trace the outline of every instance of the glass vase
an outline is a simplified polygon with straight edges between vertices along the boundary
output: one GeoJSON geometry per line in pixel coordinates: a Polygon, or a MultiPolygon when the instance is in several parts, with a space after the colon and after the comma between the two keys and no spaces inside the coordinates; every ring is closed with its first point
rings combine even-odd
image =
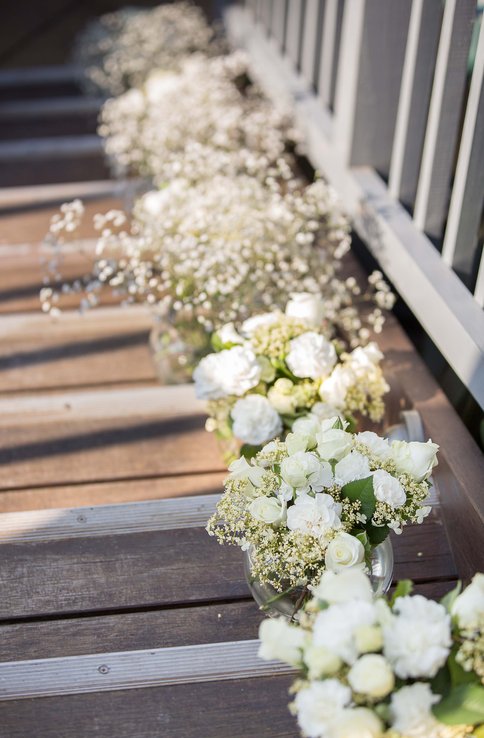
{"type": "MultiPolygon", "coordinates": [[[[268,616],[273,617],[283,616],[290,620],[299,620],[300,607],[303,603],[306,591],[303,586],[294,588],[289,592],[278,592],[272,585],[264,584],[252,576],[252,559],[251,554],[254,549],[248,549],[244,554],[244,566],[246,579],[253,598],[259,606],[268,616]]],[[[373,589],[376,595],[381,595],[388,591],[392,581],[394,564],[392,544],[388,537],[372,551],[369,574],[373,589]]]]}
{"type": "Polygon", "coordinates": [[[210,352],[210,336],[197,321],[178,320],[170,314],[165,315],[156,315],[154,325],[150,335],[150,348],[157,375],[161,384],[183,384],[191,381],[193,371],[202,357],[210,352]]]}

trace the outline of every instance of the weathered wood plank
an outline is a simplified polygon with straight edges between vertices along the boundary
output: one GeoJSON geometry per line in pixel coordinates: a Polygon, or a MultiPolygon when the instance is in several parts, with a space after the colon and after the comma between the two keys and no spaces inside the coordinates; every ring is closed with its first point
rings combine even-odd
{"type": "Polygon", "coordinates": [[[92,97],[80,97],[65,97],[45,98],[41,100],[26,100],[0,103],[0,140],[16,140],[24,138],[92,134],[96,132],[97,122],[102,100],[92,97]]]}
{"type": "Polygon", "coordinates": [[[9,100],[44,97],[48,95],[78,95],[80,91],[79,81],[80,71],[78,67],[66,64],[60,65],[28,67],[8,70],[0,69],[0,100],[9,100]]]}
{"type": "Polygon", "coordinates": [[[257,726],[257,738],[294,738],[297,728],[287,709],[288,697],[287,690],[292,680],[288,675],[219,683],[188,685],[65,697],[2,703],[0,707],[0,738],[22,738],[32,734],[32,725],[36,726],[36,738],[56,738],[60,735],[81,738],[89,735],[114,736],[118,738],[159,738],[163,735],[175,738],[247,738],[248,726],[257,726]]]}
{"type": "Polygon", "coordinates": [[[83,506],[111,504],[162,499],[162,498],[215,493],[221,490],[226,471],[222,470],[213,473],[183,474],[153,478],[116,481],[108,481],[100,483],[20,489],[12,491],[3,491],[0,495],[0,513],[57,508],[68,506],[83,506]]]}
{"type": "MultiPolygon", "coordinates": [[[[157,606],[246,598],[249,593],[244,578],[241,551],[236,547],[221,546],[201,528],[187,528],[183,530],[152,531],[99,537],[24,543],[3,543],[1,549],[0,580],[0,617],[4,619],[82,612],[100,612],[108,610],[157,606]]],[[[393,537],[395,560],[395,579],[411,578],[418,582],[456,579],[456,574],[444,529],[437,515],[420,526],[410,526],[400,537],[393,537]]]]}
{"type": "Polygon", "coordinates": [[[149,346],[149,332],[152,326],[150,312],[140,307],[128,308],[102,308],[82,315],[78,312],[65,312],[54,318],[44,314],[14,314],[0,318],[0,392],[72,388],[138,381],[143,383],[156,381],[156,374],[149,346]]]}
{"type": "Polygon", "coordinates": [[[264,617],[253,600],[235,602],[130,613],[94,617],[87,617],[14,624],[1,626],[0,633],[0,661],[11,661],[69,656],[114,651],[172,647],[225,641],[248,640],[257,637],[258,625],[264,617]]]}

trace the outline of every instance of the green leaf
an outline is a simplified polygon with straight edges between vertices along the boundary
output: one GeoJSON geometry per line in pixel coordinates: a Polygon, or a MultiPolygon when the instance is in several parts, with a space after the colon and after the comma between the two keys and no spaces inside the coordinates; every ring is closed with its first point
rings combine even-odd
{"type": "Polygon", "coordinates": [[[397,585],[390,602],[391,608],[398,598],[409,595],[412,591],[414,586],[411,580],[405,579],[407,580],[400,580],[397,585]]]}
{"type": "Polygon", "coordinates": [[[390,531],[388,526],[375,527],[370,523],[367,527],[367,531],[368,539],[372,546],[378,545],[384,541],[387,537],[390,531]]]}
{"type": "Polygon", "coordinates": [[[339,416],[338,416],[335,421],[332,427],[334,429],[344,430],[344,427],[342,422],[339,416]]]}
{"type": "Polygon", "coordinates": [[[465,671],[462,667],[456,660],[456,654],[458,650],[458,645],[455,645],[451,652],[448,659],[448,664],[452,685],[457,686],[461,684],[466,684],[476,682],[476,676],[474,672],[470,671],[465,671]]]}
{"type": "Polygon", "coordinates": [[[440,600],[440,604],[441,604],[446,608],[447,612],[451,613],[450,612],[455,600],[460,593],[462,589],[462,582],[459,581],[454,589],[449,592],[440,600]]]}
{"type": "Polygon", "coordinates": [[[217,352],[221,351],[224,347],[224,346],[218,334],[219,333],[213,333],[211,337],[211,342],[213,349],[217,352]]]}
{"type": "Polygon", "coordinates": [[[484,738],[484,725],[482,725],[474,730],[472,735],[471,738],[484,738]]]}
{"type": "Polygon", "coordinates": [[[449,694],[445,697],[437,704],[433,706],[432,711],[436,718],[445,724],[450,725],[457,725],[461,724],[474,725],[478,725],[484,722],[484,687],[478,684],[460,684],[450,690],[449,694]]]}
{"type": "Polygon", "coordinates": [[[448,695],[450,691],[452,686],[451,681],[450,672],[447,664],[443,664],[445,665],[437,672],[436,676],[432,679],[431,684],[431,688],[433,693],[444,697],[448,695]]]}
{"type": "Polygon", "coordinates": [[[248,460],[255,457],[257,453],[261,450],[261,446],[255,446],[248,444],[243,444],[240,450],[240,455],[243,456],[248,460]]]}
{"type": "Polygon", "coordinates": [[[351,500],[361,500],[361,512],[367,517],[368,521],[372,516],[375,510],[376,505],[376,501],[373,488],[373,480],[371,476],[364,479],[350,482],[343,487],[341,491],[344,496],[351,500]]]}

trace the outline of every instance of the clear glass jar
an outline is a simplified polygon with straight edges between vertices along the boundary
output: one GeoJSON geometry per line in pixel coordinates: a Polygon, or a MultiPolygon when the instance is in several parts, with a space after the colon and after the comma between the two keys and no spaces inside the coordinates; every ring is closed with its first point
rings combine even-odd
{"type": "MultiPolygon", "coordinates": [[[[279,593],[271,585],[263,584],[252,576],[252,569],[251,548],[244,552],[244,566],[246,578],[253,598],[259,606],[268,616],[273,617],[283,616],[291,620],[297,620],[299,611],[305,592],[304,587],[295,588],[290,592],[279,593]]],[[[392,582],[394,561],[392,544],[388,536],[384,542],[375,547],[372,552],[370,572],[369,576],[376,595],[381,595],[387,592],[392,582]]]]}
{"type": "Polygon", "coordinates": [[[210,352],[210,336],[197,321],[180,320],[170,313],[166,315],[155,314],[155,322],[150,335],[150,346],[154,363],[159,380],[163,384],[183,384],[191,381],[193,371],[202,357],[210,352]]]}

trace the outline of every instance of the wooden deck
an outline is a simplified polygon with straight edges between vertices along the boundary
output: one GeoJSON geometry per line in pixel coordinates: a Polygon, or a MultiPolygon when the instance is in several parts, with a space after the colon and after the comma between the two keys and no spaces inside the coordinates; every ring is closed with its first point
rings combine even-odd
{"type": "MultiPolygon", "coordinates": [[[[72,160],[78,148],[57,151],[55,163],[47,155],[32,165],[30,141],[17,148],[22,176],[1,179],[7,187],[0,195],[0,738],[99,736],[103,738],[248,738],[294,738],[297,730],[286,708],[291,677],[277,666],[255,659],[257,628],[262,617],[247,591],[239,549],[221,547],[202,530],[221,488],[224,469],[214,438],[205,432],[203,409],[189,386],[162,387],[157,383],[147,341],[151,319],[144,307],[124,309],[113,303],[83,316],[68,309],[57,321],[39,312],[38,291],[42,283],[42,238],[52,213],[63,199],[90,194],[89,209],[94,212],[120,203],[119,186],[98,180],[102,159],[94,167],[85,159],[73,175],[72,160]]],[[[458,577],[466,577],[484,565],[478,543],[482,535],[482,456],[396,321],[391,318],[380,341],[392,390],[385,423],[395,423],[402,407],[416,407],[421,413],[427,434],[443,448],[435,479],[440,496],[427,522],[393,538],[396,578],[414,578],[418,591],[440,597],[458,577]]],[[[89,248],[83,255],[72,251],[67,261],[69,275],[81,275],[89,259],[89,248]]],[[[45,116],[41,135],[54,147],[59,126],[49,131],[45,116]]]]}

